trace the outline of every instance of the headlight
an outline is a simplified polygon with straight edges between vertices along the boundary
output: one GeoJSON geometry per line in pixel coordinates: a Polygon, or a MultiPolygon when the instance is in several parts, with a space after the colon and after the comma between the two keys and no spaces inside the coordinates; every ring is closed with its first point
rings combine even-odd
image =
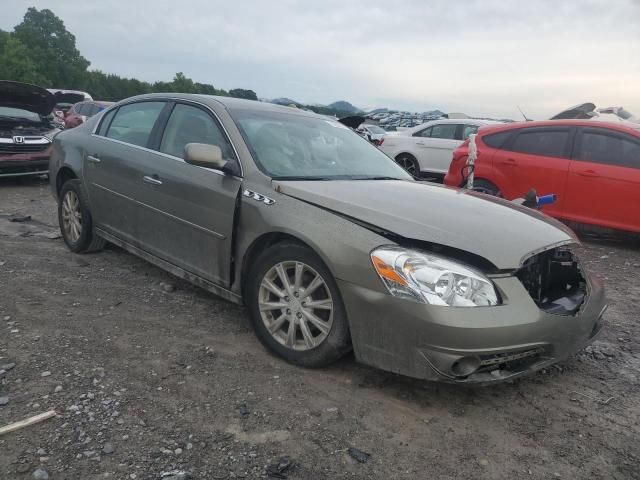
{"type": "Polygon", "coordinates": [[[378,274],[392,295],[434,305],[463,307],[490,306],[499,304],[500,300],[491,281],[481,273],[471,268],[448,259],[431,254],[394,246],[376,248],[371,254],[373,264],[378,274]]]}

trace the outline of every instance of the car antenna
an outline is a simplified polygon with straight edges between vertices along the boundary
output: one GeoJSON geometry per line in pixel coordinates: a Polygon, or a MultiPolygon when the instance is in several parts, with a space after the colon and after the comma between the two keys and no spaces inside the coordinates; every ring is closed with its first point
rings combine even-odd
{"type": "Polygon", "coordinates": [[[527,117],[519,106],[517,106],[517,108],[524,118],[526,122],[531,121],[533,121],[527,117]]]}

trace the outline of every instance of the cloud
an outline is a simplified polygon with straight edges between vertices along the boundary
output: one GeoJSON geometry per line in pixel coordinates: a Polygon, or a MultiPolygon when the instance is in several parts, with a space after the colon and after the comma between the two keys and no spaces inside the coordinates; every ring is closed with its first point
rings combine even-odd
{"type": "MultiPolygon", "coordinates": [[[[311,103],[346,99],[362,107],[387,106],[421,110],[435,107],[481,115],[517,116],[516,104],[522,106],[530,117],[544,118],[572,104],[593,100],[597,105],[621,105],[640,113],[640,92],[635,88],[640,70],[640,1],[608,0],[506,2],[495,0],[455,2],[441,0],[355,1],[257,0],[237,2],[197,0],[143,2],[115,0],[95,2],[61,0],[33,1],[37,8],[51,8],[76,36],[79,49],[92,63],[93,68],[152,81],[171,78],[178,70],[197,80],[225,88],[252,88],[262,97],[286,96],[311,103]]],[[[4,6],[0,27],[7,30],[19,22],[26,8],[17,1],[4,6]]]]}

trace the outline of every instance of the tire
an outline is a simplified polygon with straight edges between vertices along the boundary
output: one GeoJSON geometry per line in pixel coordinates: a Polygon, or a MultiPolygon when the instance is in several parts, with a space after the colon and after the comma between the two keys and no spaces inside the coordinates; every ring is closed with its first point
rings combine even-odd
{"type": "Polygon", "coordinates": [[[418,177],[420,174],[420,168],[418,163],[416,159],[413,155],[407,153],[403,153],[396,156],[395,161],[404,169],[409,173],[415,177],[418,177]]]}
{"type": "Polygon", "coordinates": [[[80,180],[76,179],[71,179],[64,183],[60,191],[58,198],[58,218],[60,229],[64,242],[73,253],[87,253],[101,250],[107,242],[94,233],[91,214],[89,210],[87,198],[80,180]]]}
{"type": "Polygon", "coordinates": [[[314,252],[303,245],[291,242],[285,242],[273,245],[259,254],[247,272],[246,301],[253,327],[260,341],[270,350],[290,363],[310,368],[316,368],[330,365],[352,349],[346,311],[337,285],[328,268],[314,252]],[[322,284],[315,287],[308,297],[303,294],[317,281],[316,274],[322,284]],[[299,283],[300,288],[296,288],[295,282],[298,265],[302,265],[299,283]],[[288,280],[289,291],[282,280],[283,273],[288,280]],[[267,323],[271,326],[274,333],[270,332],[267,323]],[[317,308],[309,307],[312,302],[317,308]]]}
{"type": "Polygon", "coordinates": [[[500,196],[500,191],[498,187],[490,181],[482,179],[474,180],[473,190],[482,193],[489,195],[496,196],[500,196]]]}

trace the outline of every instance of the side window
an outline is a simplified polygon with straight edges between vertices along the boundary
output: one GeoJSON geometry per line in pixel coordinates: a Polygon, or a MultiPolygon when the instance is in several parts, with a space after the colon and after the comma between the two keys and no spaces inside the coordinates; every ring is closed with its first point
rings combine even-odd
{"type": "Polygon", "coordinates": [[[617,135],[611,135],[604,132],[584,131],[581,137],[581,141],[577,152],[574,156],[575,159],[591,162],[635,168],[640,168],[640,141],[630,138],[623,138],[617,135]]]}
{"type": "Polygon", "coordinates": [[[106,134],[107,137],[135,145],[146,147],[151,132],[158,117],[165,105],[165,102],[140,102],[122,106],[118,110],[110,125],[106,134]]]}
{"type": "Polygon", "coordinates": [[[557,157],[565,157],[566,146],[569,136],[569,130],[531,130],[523,129],[516,137],[509,150],[516,152],[542,156],[557,157]]]}
{"type": "Polygon", "coordinates": [[[431,138],[447,139],[452,140],[456,139],[456,135],[457,124],[441,124],[439,125],[435,125],[432,127],[431,138]]]}
{"type": "Polygon", "coordinates": [[[91,117],[95,115],[99,110],[99,106],[96,104],[89,104],[89,112],[88,110],[87,116],[91,117]]]}
{"type": "Polygon", "coordinates": [[[500,149],[505,143],[510,136],[512,132],[511,130],[508,131],[500,132],[483,136],[482,141],[487,145],[493,148],[500,149]]]}
{"type": "Polygon", "coordinates": [[[118,109],[113,109],[105,115],[104,116],[101,121],[100,125],[96,133],[101,136],[105,136],[107,129],[108,128],[111,121],[117,110],[118,109]]]}
{"type": "Polygon", "coordinates": [[[462,125],[462,140],[466,140],[471,134],[476,134],[479,128],[477,125],[462,125]]]}
{"type": "Polygon", "coordinates": [[[414,137],[431,137],[431,135],[432,127],[428,127],[428,128],[421,130],[413,134],[414,137]]]}
{"type": "Polygon", "coordinates": [[[170,116],[164,131],[159,151],[183,159],[184,147],[189,143],[200,143],[216,145],[220,148],[224,159],[234,159],[233,149],[220,127],[210,114],[199,108],[190,105],[176,104],[170,116]]]}

